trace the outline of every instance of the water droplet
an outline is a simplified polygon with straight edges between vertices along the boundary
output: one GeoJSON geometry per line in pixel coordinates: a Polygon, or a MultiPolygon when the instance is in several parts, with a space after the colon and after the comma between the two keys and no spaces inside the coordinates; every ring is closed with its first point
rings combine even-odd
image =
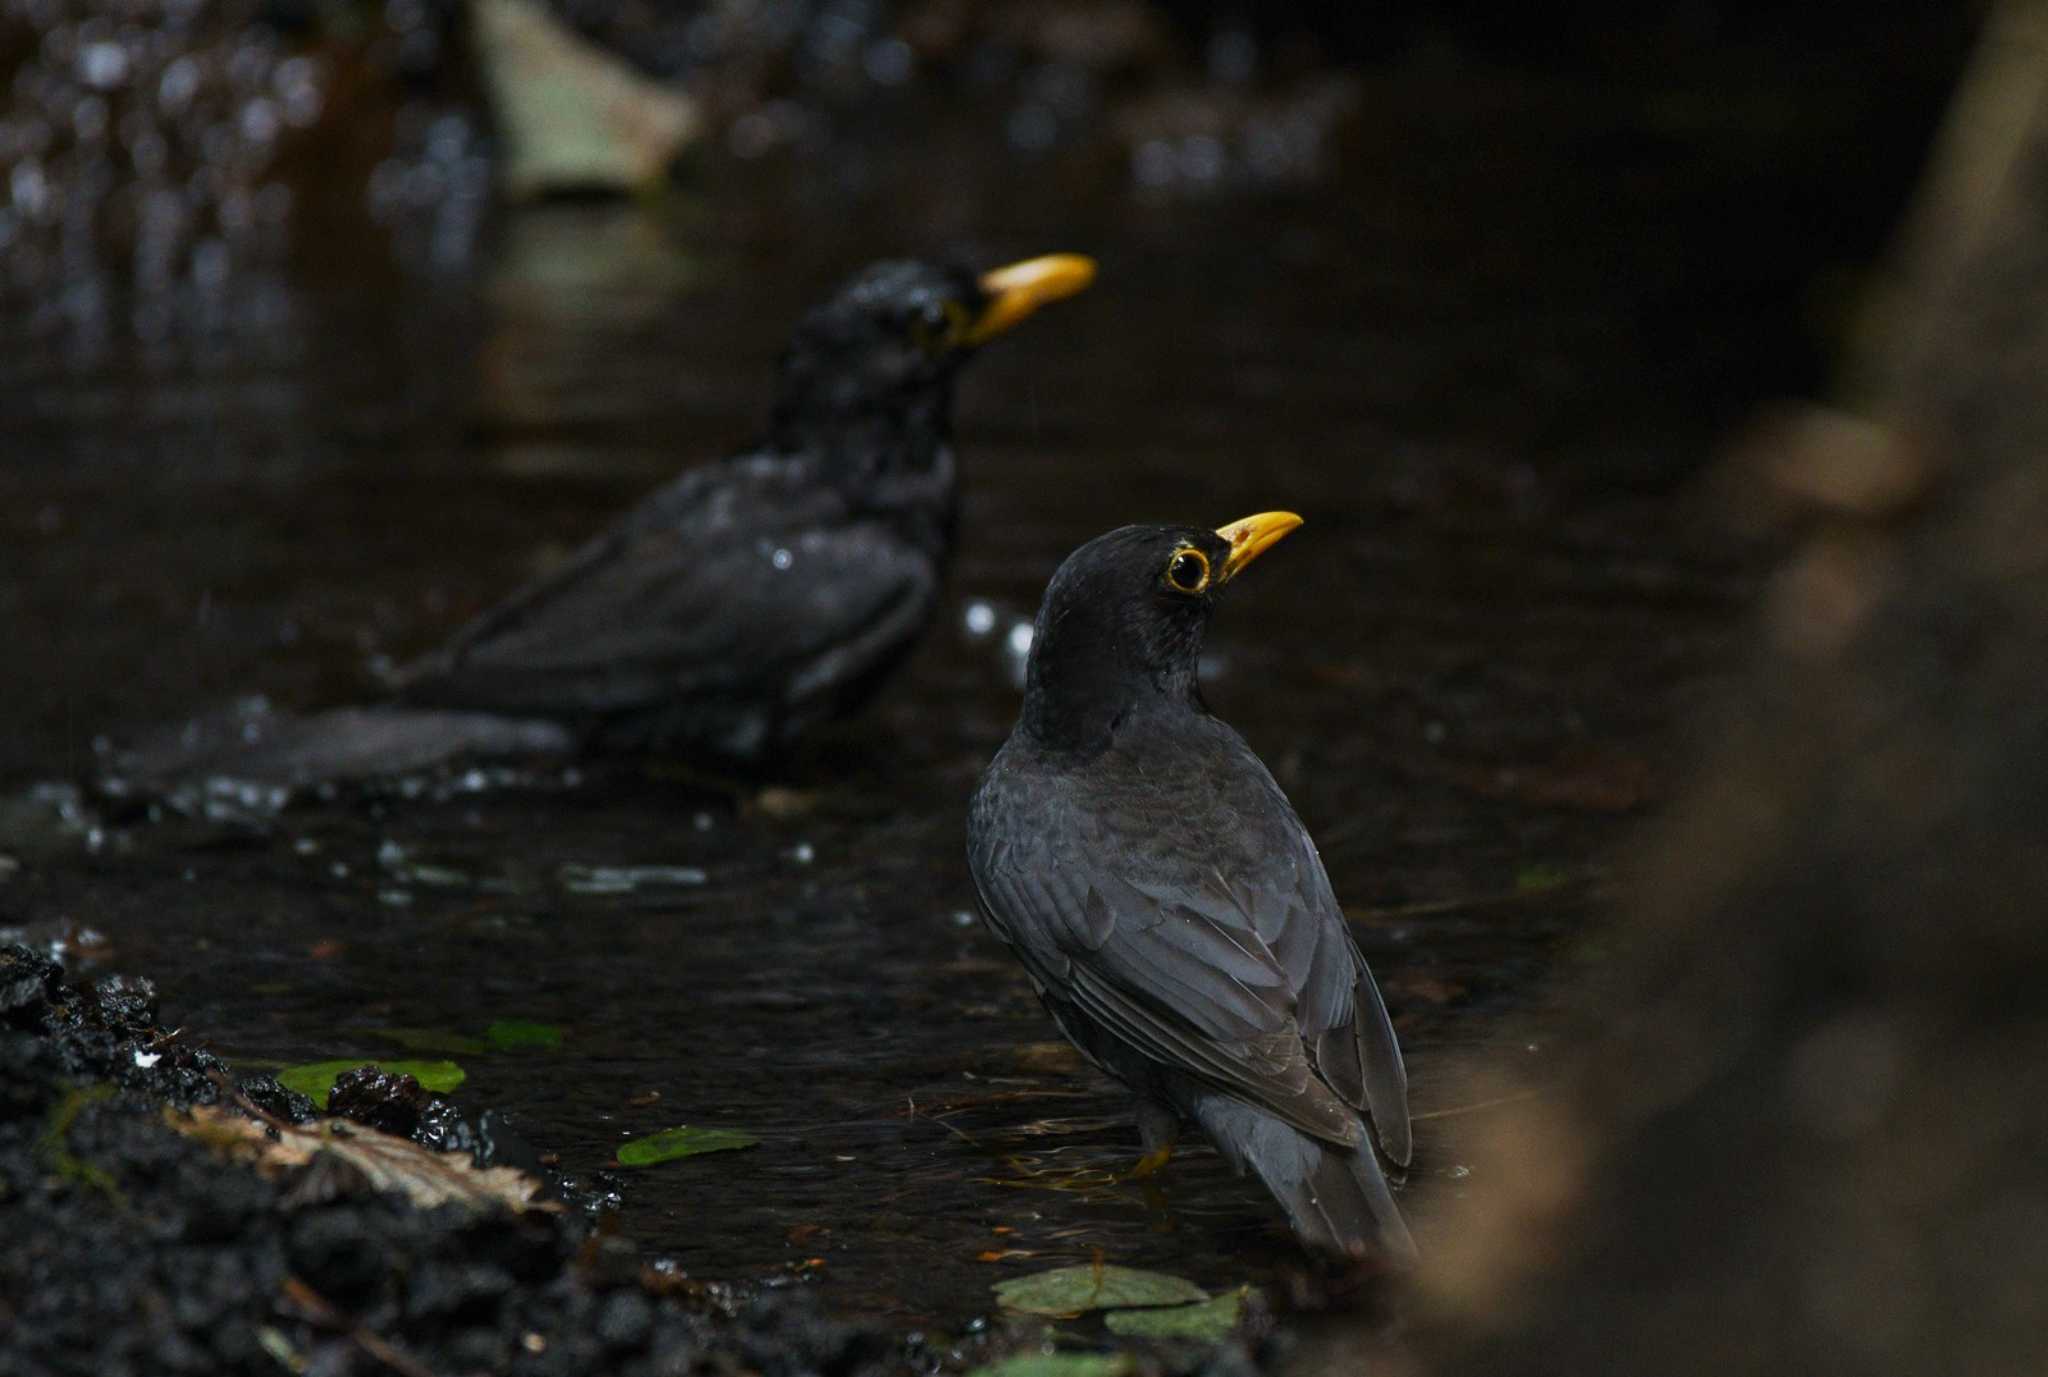
{"type": "Polygon", "coordinates": [[[903,84],[911,76],[914,63],[914,54],[909,44],[902,39],[891,37],[870,44],[865,51],[863,64],[868,77],[878,85],[895,86],[903,84]]]}
{"type": "Polygon", "coordinates": [[[120,85],[126,80],[129,68],[128,55],[117,42],[95,42],[85,46],[79,53],[77,67],[79,78],[86,84],[101,90],[110,90],[120,85]]]}
{"type": "Polygon", "coordinates": [[[1178,160],[1181,173],[1189,180],[1199,182],[1214,182],[1222,176],[1226,162],[1225,147],[1220,140],[1210,135],[1192,135],[1181,141],[1178,160]]]}
{"type": "Polygon", "coordinates": [[[1026,152],[1038,152],[1048,148],[1057,140],[1059,129],[1057,114],[1048,106],[1035,101],[1020,106],[1011,113],[1006,125],[1007,136],[1013,146],[1026,152]]]}
{"type": "Polygon", "coordinates": [[[777,547],[770,558],[773,565],[778,571],[786,571],[792,567],[794,562],[794,557],[790,549],[777,547]]]}
{"type": "Polygon", "coordinates": [[[744,114],[734,120],[727,133],[728,148],[735,157],[742,159],[758,158],[772,150],[782,140],[782,132],[773,118],[764,113],[756,111],[744,114]]]}
{"type": "Polygon", "coordinates": [[[1134,180],[1144,187],[1160,188],[1170,185],[1177,177],[1176,158],[1171,144],[1163,139],[1152,139],[1138,146],[1132,154],[1132,173],[1134,180]]]}
{"type": "Polygon", "coordinates": [[[109,111],[107,103],[103,98],[96,95],[83,98],[72,109],[71,121],[75,137],[81,143],[94,143],[106,134],[109,121],[109,111]]]}
{"type": "Polygon", "coordinates": [[[1229,84],[1241,84],[1251,79],[1257,68],[1258,50],[1256,40],[1250,32],[1240,29],[1226,29],[1215,34],[1209,42],[1206,56],[1209,71],[1218,81],[1229,84]]]}
{"type": "Polygon", "coordinates": [[[189,56],[179,56],[167,65],[158,83],[158,103],[167,114],[176,115],[184,109],[198,91],[201,83],[200,69],[196,61],[189,56]]]}
{"type": "Polygon", "coordinates": [[[31,220],[40,219],[49,208],[50,202],[49,185],[39,164],[32,160],[26,160],[16,164],[10,176],[9,188],[14,208],[24,217],[31,220]]]}
{"type": "Polygon", "coordinates": [[[652,865],[587,865],[571,863],[561,867],[557,874],[564,889],[576,894],[605,895],[630,893],[647,888],[696,887],[709,881],[707,872],[695,867],[652,865]]]}
{"type": "Polygon", "coordinates": [[[227,282],[230,264],[227,245],[218,238],[202,241],[193,252],[192,271],[195,282],[205,291],[218,292],[227,282]]]}
{"type": "Polygon", "coordinates": [[[240,121],[241,134],[251,143],[260,146],[272,143],[279,132],[282,121],[278,108],[270,100],[258,99],[250,102],[242,109],[240,121]]]}

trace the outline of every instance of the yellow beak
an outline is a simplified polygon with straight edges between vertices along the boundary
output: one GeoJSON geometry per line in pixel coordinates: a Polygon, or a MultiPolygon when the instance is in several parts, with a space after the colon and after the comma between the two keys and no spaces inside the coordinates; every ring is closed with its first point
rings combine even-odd
{"type": "Polygon", "coordinates": [[[1022,261],[986,272],[978,283],[990,299],[980,315],[968,327],[961,342],[976,346],[1003,333],[1045,305],[1077,294],[1093,282],[1097,270],[1095,260],[1079,254],[1051,254],[1022,261]]]}
{"type": "Polygon", "coordinates": [[[1230,543],[1231,548],[1217,582],[1227,582],[1267,549],[1303,524],[1303,517],[1288,511],[1270,511],[1246,517],[1218,528],[1216,534],[1230,543]]]}

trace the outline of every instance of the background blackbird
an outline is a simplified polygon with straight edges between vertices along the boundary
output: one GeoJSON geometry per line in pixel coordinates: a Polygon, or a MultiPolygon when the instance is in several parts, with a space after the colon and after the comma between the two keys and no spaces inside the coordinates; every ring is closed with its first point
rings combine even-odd
{"type": "Polygon", "coordinates": [[[685,474],[656,492],[555,570],[478,617],[440,650],[400,672],[396,691],[403,702],[562,723],[592,747],[678,751],[749,764],[771,757],[816,723],[858,707],[931,621],[953,541],[959,499],[950,432],[954,379],[974,350],[1047,303],[1085,289],[1095,274],[1091,259],[1052,254],[980,275],[911,261],[878,262],[801,320],[783,357],[768,436],[758,448],[685,474]]]}
{"type": "Polygon", "coordinates": [[[984,775],[969,811],[969,859],[986,922],[1021,958],[1050,1014],[1082,1054],[1135,1091],[1147,1172],[1163,1162],[1183,1122],[1192,1118],[1237,1170],[1255,1172],[1283,1206],[1296,1233],[1307,1245],[1355,1256],[1372,1244],[1405,1259],[1415,1248],[1388,1189],[1362,1111],[1369,1110],[1381,1150],[1403,1165],[1411,1152],[1405,1069],[1383,1001],[1344,920],[1312,840],[1269,771],[1234,730],[1208,713],[1197,685],[1197,659],[1218,590],[1301,519],[1275,511],[1210,531],[1180,526],[1127,526],[1082,545],[1055,573],[1038,615],[1020,721],[984,775]]]}

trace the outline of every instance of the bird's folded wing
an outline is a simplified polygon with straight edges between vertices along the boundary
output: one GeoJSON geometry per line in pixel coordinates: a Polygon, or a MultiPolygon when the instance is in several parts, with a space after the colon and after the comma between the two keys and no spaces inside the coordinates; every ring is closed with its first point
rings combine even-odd
{"type": "Polygon", "coordinates": [[[1311,1041],[1318,1070],[1347,1103],[1370,1111],[1380,1148],[1395,1162],[1405,1166],[1413,1153],[1405,1065],[1384,1001],[1351,933],[1308,832],[1296,822],[1295,884],[1288,889],[1273,939],[1277,948],[1290,956],[1306,951],[1289,963],[1291,971],[1299,965],[1300,1020],[1311,1041]]]}
{"type": "Polygon", "coordinates": [[[1102,1029],[1150,1059],[1202,1079],[1264,1108],[1305,1132],[1334,1143],[1356,1145],[1363,1134],[1357,1114],[1314,1073],[1294,1011],[1294,996],[1286,973],[1244,913],[1205,889],[1141,890],[1120,880],[1001,848],[977,869],[984,907],[1037,975],[1102,1029]]]}
{"type": "Polygon", "coordinates": [[[936,576],[928,559],[871,523],[805,526],[772,516],[691,511],[661,521],[636,520],[595,539],[561,568],[473,622],[447,648],[410,672],[404,689],[410,697],[510,711],[607,713],[794,674],[910,600],[927,594],[936,576]]]}

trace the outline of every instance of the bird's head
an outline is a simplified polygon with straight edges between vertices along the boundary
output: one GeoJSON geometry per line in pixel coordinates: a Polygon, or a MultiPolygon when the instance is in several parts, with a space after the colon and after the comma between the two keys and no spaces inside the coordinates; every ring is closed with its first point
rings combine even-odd
{"type": "Polygon", "coordinates": [[[775,411],[777,435],[800,442],[823,430],[877,417],[942,416],[958,367],[978,349],[1045,305],[1082,291],[1096,275],[1093,261],[1080,255],[1056,254],[1027,260],[981,274],[912,260],[883,261],[863,269],[799,322],[782,359],[775,411]]]}
{"type": "Polygon", "coordinates": [[[1148,698],[1198,704],[1197,662],[1218,593],[1265,550],[1303,523],[1299,515],[1280,511],[1255,514],[1213,530],[1178,525],[1132,525],[1098,536],[1072,553],[1054,575],[1037,616],[1027,672],[1025,723],[1040,739],[1078,745],[1101,739],[1120,714],[1148,698]]]}

